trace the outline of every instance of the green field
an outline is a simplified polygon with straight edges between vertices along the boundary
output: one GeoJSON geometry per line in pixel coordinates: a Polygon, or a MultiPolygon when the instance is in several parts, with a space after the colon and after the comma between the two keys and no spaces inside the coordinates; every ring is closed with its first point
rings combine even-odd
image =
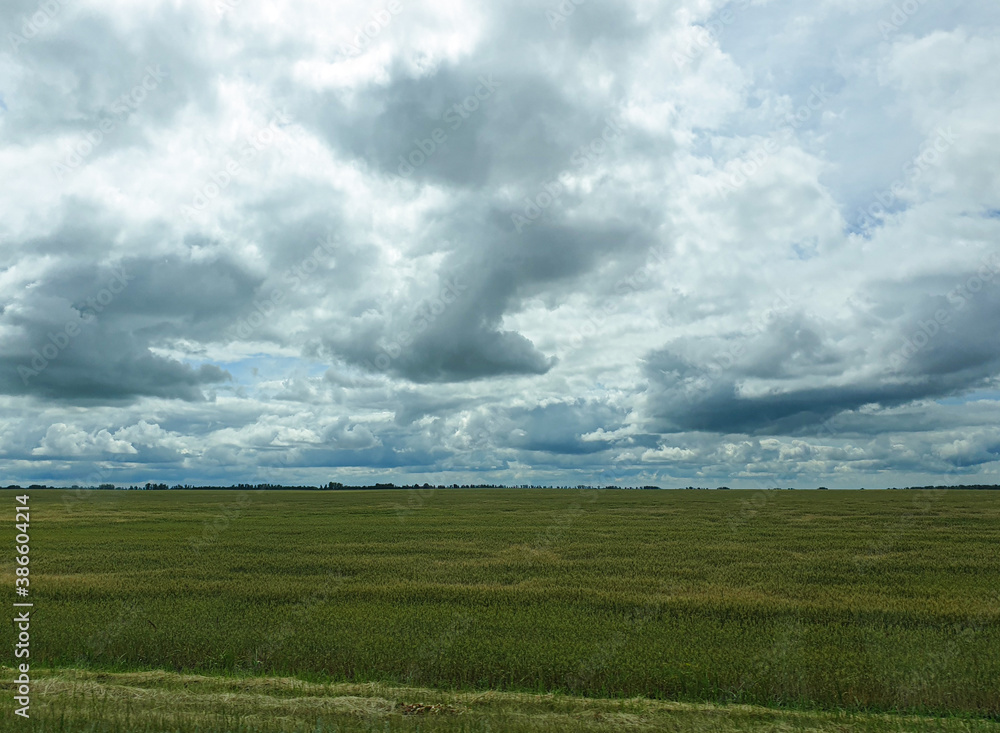
{"type": "MultiPolygon", "coordinates": [[[[238,730],[242,719],[248,730],[739,730],[1000,730],[1000,492],[858,492],[399,490],[382,492],[35,492],[31,498],[33,724],[43,730],[78,730],[82,720],[104,721],[108,730],[238,730]],[[417,702],[440,707],[408,709],[417,702]]],[[[11,724],[11,693],[4,693],[4,725],[11,724]]],[[[8,562],[3,580],[13,589],[13,562],[8,562]]],[[[0,500],[13,509],[13,492],[3,491],[0,500]]]]}

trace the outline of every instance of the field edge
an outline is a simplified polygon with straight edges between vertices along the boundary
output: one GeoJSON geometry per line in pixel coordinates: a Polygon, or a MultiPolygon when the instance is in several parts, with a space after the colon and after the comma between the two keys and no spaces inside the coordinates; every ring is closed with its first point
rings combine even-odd
{"type": "Polygon", "coordinates": [[[93,731],[239,731],[243,733],[284,733],[292,731],[472,731],[520,733],[558,731],[788,731],[937,731],[1000,732],[1000,722],[984,718],[770,708],[750,705],[676,702],[640,698],[618,699],[578,697],[553,693],[447,691],[382,683],[320,683],[303,681],[293,677],[214,676],[158,670],[117,672],[64,668],[32,671],[32,703],[30,723],[14,715],[15,670],[1,667],[0,684],[5,690],[0,730],[93,731]]]}

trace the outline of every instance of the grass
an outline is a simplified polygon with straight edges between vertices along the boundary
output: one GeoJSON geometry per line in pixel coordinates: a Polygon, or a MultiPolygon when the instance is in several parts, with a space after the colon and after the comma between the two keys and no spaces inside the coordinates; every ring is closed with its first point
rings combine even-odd
{"type": "MultiPolygon", "coordinates": [[[[34,729],[50,732],[89,731],[100,733],[239,731],[243,733],[407,732],[522,733],[653,731],[691,731],[709,733],[729,733],[751,731],[808,731],[815,733],[866,731],[873,733],[958,732],[997,733],[1000,723],[983,720],[905,715],[780,710],[744,705],[722,705],[660,701],[641,698],[618,700],[557,695],[499,692],[452,692],[374,683],[315,684],[291,678],[257,678],[210,677],[163,672],[104,673],[91,671],[65,670],[42,675],[36,682],[36,692],[49,702],[30,719],[34,729]]],[[[11,717],[8,710],[0,710],[0,730],[23,730],[25,722],[11,717]]],[[[10,707],[8,694],[1,708],[10,707]]]]}
{"type": "MultiPolygon", "coordinates": [[[[162,729],[235,729],[242,718],[254,730],[293,730],[295,725],[379,725],[381,730],[477,730],[609,730],[646,725],[658,730],[995,730],[1000,712],[1000,492],[625,492],[619,491],[411,490],[380,492],[35,492],[31,497],[32,671],[40,680],[33,715],[49,716],[45,730],[69,730],[92,709],[116,731],[162,716],[162,729]],[[466,713],[407,717],[385,705],[395,701],[439,701],[466,713]],[[281,694],[290,676],[322,692],[281,694]],[[352,695],[366,712],[340,710],[352,695]],[[123,710],[138,718],[123,724],[123,710]]],[[[13,566],[6,567],[3,581],[13,587],[13,566]]]]}

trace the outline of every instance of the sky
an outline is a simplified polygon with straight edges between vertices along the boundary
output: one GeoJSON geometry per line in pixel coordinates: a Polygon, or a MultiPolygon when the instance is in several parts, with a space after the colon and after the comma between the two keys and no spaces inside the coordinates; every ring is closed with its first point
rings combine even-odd
{"type": "Polygon", "coordinates": [[[0,9],[0,484],[271,483],[306,485],[392,482],[850,488],[1000,482],[1000,6],[993,0],[815,0],[360,1],[184,0],[9,0],[0,9]]]}

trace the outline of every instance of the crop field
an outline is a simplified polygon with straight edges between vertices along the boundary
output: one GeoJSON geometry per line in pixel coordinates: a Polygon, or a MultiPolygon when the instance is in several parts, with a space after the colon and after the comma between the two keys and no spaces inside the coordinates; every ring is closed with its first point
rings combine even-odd
{"type": "MultiPolygon", "coordinates": [[[[817,730],[1000,730],[1000,491],[777,491],[437,490],[286,492],[225,491],[103,492],[36,491],[31,495],[32,725],[41,730],[294,730],[817,730]]],[[[5,726],[25,730],[12,721],[9,689],[0,705],[5,726]]],[[[6,563],[3,581],[13,588],[14,565],[6,563]]],[[[4,644],[11,650],[15,631],[8,625],[4,644]]]]}

